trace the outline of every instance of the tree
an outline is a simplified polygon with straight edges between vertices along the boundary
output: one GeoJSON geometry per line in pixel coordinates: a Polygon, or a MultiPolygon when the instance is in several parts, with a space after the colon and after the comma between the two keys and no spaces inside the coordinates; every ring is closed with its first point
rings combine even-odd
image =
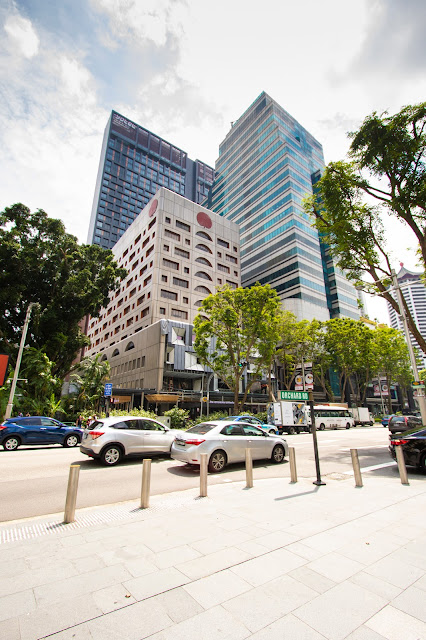
{"type": "Polygon", "coordinates": [[[53,374],[54,364],[43,351],[30,347],[24,350],[20,375],[26,380],[23,386],[24,391],[21,393],[21,397],[18,401],[19,408],[23,411],[38,415],[53,416],[61,407],[61,401],[57,399],[61,388],[61,380],[53,374]]]}
{"type": "Polygon", "coordinates": [[[263,286],[257,284],[247,289],[240,288],[232,289],[228,286],[220,288],[217,292],[203,300],[200,310],[194,321],[194,328],[196,339],[194,345],[195,352],[202,363],[210,367],[226,384],[234,394],[234,412],[238,413],[243,407],[253,382],[259,378],[263,370],[270,368],[278,341],[281,316],[280,300],[275,290],[268,285],[263,286]],[[249,363],[252,365],[251,375],[240,403],[239,398],[240,383],[249,363]]]}
{"type": "MultiPolygon", "coordinates": [[[[387,289],[391,282],[391,261],[386,248],[386,240],[381,214],[385,213],[395,217],[406,225],[413,231],[424,268],[426,264],[426,103],[405,107],[392,117],[386,112],[379,115],[375,112],[365,119],[358,131],[349,134],[352,141],[349,151],[349,161],[332,162],[327,166],[321,179],[316,185],[316,193],[306,201],[305,209],[314,216],[315,225],[330,249],[338,265],[356,285],[371,293],[378,292],[399,313],[398,303],[387,289]],[[373,284],[363,280],[367,275],[371,277],[373,284]]],[[[420,333],[404,300],[405,309],[410,330],[422,350],[426,354],[426,340],[420,333]]]]}
{"type": "MultiPolygon", "coordinates": [[[[373,331],[375,356],[376,358],[376,372],[386,377],[387,386],[389,390],[392,383],[398,383],[402,389],[406,390],[412,380],[413,376],[411,368],[408,348],[404,337],[400,331],[384,326],[379,326],[373,331]]],[[[392,399],[389,391],[387,398],[388,404],[388,411],[392,414],[392,399]]]]}
{"type": "Polygon", "coordinates": [[[88,313],[95,317],[101,308],[107,304],[110,291],[114,290],[126,274],[125,270],[118,267],[111,251],[103,249],[96,245],[79,245],[75,237],[67,233],[62,221],[50,218],[41,210],[31,213],[29,208],[21,204],[16,204],[0,212],[0,350],[14,355],[19,341],[27,307],[30,302],[40,303],[40,312],[35,314],[31,321],[26,343],[37,349],[42,349],[54,363],[53,374],[63,377],[69,370],[72,362],[80,348],[89,343],[78,325],[88,313]]]}
{"type": "Polygon", "coordinates": [[[102,354],[99,353],[92,358],[88,357],[85,358],[73,368],[77,371],[71,374],[71,380],[78,388],[78,393],[77,398],[79,407],[83,410],[88,409],[99,411],[100,405],[100,399],[103,394],[105,382],[109,378],[110,370],[110,365],[107,360],[101,361],[102,354]]]}

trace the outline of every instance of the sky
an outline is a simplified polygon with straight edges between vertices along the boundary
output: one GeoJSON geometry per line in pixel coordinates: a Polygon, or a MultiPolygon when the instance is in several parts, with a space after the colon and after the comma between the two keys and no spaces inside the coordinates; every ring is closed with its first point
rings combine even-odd
{"type": "MultiPolygon", "coordinates": [[[[33,0],[0,0],[0,146],[2,157],[0,176],[0,209],[20,201],[34,210],[39,208],[64,221],[67,231],[86,242],[103,134],[112,108],[188,152],[189,156],[214,166],[220,144],[231,125],[264,90],[322,143],[326,162],[343,159],[349,147],[347,133],[356,129],[371,111],[395,113],[403,106],[426,100],[426,3],[422,0],[267,0],[256,4],[241,0],[33,0]]],[[[409,269],[418,270],[412,233],[388,220],[389,242],[397,272],[401,261],[409,269]]],[[[385,302],[375,299],[368,302],[369,317],[388,322],[385,302]]]]}

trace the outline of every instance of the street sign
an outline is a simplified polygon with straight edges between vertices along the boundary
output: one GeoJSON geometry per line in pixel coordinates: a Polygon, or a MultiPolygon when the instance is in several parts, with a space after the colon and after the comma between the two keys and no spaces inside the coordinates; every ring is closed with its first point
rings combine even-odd
{"type": "Polygon", "coordinates": [[[306,401],[310,398],[308,392],[302,391],[290,391],[284,390],[286,391],[279,391],[280,397],[281,400],[298,401],[306,401]]]}
{"type": "Polygon", "coordinates": [[[0,386],[3,386],[6,380],[7,376],[9,361],[9,355],[5,354],[0,354],[0,386]]]}
{"type": "Polygon", "coordinates": [[[106,383],[105,386],[104,391],[104,395],[105,397],[113,395],[112,394],[112,387],[113,387],[112,383],[106,383]]]}
{"type": "Polygon", "coordinates": [[[425,389],[425,382],[423,381],[413,381],[412,384],[412,388],[415,389],[425,389]]]}

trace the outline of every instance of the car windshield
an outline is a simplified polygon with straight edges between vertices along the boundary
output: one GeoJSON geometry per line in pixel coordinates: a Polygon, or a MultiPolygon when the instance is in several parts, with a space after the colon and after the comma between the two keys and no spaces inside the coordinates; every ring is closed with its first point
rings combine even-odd
{"type": "Polygon", "coordinates": [[[201,423],[192,427],[186,431],[188,433],[205,434],[214,428],[217,425],[206,423],[201,423]]]}

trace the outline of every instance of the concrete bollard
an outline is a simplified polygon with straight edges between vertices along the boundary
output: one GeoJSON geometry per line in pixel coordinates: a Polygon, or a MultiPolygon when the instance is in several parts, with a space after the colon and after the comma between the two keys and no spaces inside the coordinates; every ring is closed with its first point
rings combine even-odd
{"type": "Polygon", "coordinates": [[[359,460],[358,453],[357,449],[350,449],[351,456],[352,460],[352,464],[354,472],[355,482],[355,486],[358,487],[362,487],[363,485],[362,477],[361,473],[359,460]]]}
{"type": "Polygon", "coordinates": [[[72,523],[75,519],[75,511],[77,494],[79,475],[80,469],[80,465],[71,465],[70,467],[67,491],[65,508],[64,517],[64,524],[72,523]]]}
{"type": "Polygon", "coordinates": [[[151,459],[145,459],[143,462],[142,480],[141,491],[141,499],[140,508],[144,509],[149,507],[150,494],[151,474],[151,459]]]}
{"type": "Polygon", "coordinates": [[[251,449],[247,448],[245,450],[246,476],[246,488],[252,488],[253,486],[253,473],[252,456],[251,449]]]}
{"type": "Polygon", "coordinates": [[[289,447],[289,458],[290,466],[291,482],[296,484],[297,480],[297,474],[296,461],[295,448],[293,447],[289,447]]]}
{"type": "Polygon", "coordinates": [[[207,497],[207,475],[208,467],[208,454],[204,453],[200,455],[200,497],[207,497]]]}
{"type": "Polygon", "coordinates": [[[409,485],[408,476],[407,472],[403,453],[401,445],[396,445],[395,448],[398,467],[401,483],[405,485],[409,485]]]}

